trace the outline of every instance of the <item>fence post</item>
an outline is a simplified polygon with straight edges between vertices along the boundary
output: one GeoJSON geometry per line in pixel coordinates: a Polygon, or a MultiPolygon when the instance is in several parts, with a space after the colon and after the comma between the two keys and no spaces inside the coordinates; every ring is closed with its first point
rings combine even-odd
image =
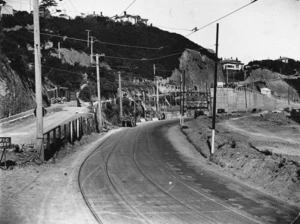
{"type": "Polygon", "coordinates": [[[83,135],[83,117],[80,117],[80,139],[83,135]]]}
{"type": "Polygon", "coordinates": [[[56,143],[56,128],[54,128],[53,131],[53,142],[55,146],[56,143]]]}
{"type": "Polygon", "coordinates": [[[69,121],[70,131],[69,129],[70,133],[70,143],[73,144],[73,121],[71,121],[70,123],[69,121]]]}
{"type": "Polygon", "coordinates": [[[47,132],[47,150],[51,149],[50,148],[50,132],[47,132]]]}
{"type": "Polygon", "coordinates": [[[67,140],[67,124],[64,124],[64,139],[67,140]]]}
{"type": "Polygon", "coordinates": [[[61,126],[58,126],[58,137],[60,141],[62,139],[61,132],[61,126]]]}
{"type": "Polygon", "coordinates": [[[79,120],[80,122],[79,117],[77,120],[76,118],[77,128],[77,140],[80,140],[80,124],[79,120]]]}

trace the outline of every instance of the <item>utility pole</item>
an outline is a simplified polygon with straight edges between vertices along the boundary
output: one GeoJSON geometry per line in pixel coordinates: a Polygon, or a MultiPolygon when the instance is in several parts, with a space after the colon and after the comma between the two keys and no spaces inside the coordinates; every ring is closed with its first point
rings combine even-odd
{"type": "Polygon", "coordinates": [[[31,7],[32,3],[31,5],[31,0],[29,0],[29,14],[31,14],[31,7]]]}
{"type": "Polygon", "coordinates": [[[156,67],[154,63],[153,65],[153,69],[154,77],[156,80],[156,113],[158,113],[159,104],[158,106],[159,103],[159,99],[158,88],[158,77],[156,77],[156,67]]]}
{"type": "Polygon", "coordinates": [[[185,104],[184,106],[185,102],[185,68],[183,71],[183,82],[182,80],[183,84],[183,92],[182,99],[183,97],[182,112],[182,126],[184,125],[184,121],[185,109],[185,104]]]}
{"type": "Polygon", "coordinates": [[[124,117],[123,116],[122,100],[122,94],[121,79],[121,73],[119,70],[118,74],[119,78],[119,95],[120,101],[119,99],[120,107],[120,118],[124,117]]]}
{"type": "Polygon", "coordinates": [[[288,106],[290,106],[290,89],[288,85],[288,106]]]}
{"type": "Polygon", "coordinates": [[[182,73],[181,71],[180,78],[180,100],[179,104],[180,106],[180,125],[182,125],[182,73]]]}
{"type": "Polygon", "coordinates": [[[99,132],[102,133],[102,112],[101,95],[100,83],[100,79],[99,62],[99,54],[96,54],[96,64],[97,80],[97,84],[98,100],[98,112],[99,116],[98,121],[99,123],[98,124],[99,132]]]}
{"type": "Polygon", "coordinates": [[[36,105],[37,103],[36,110],[36,118],[37,128],[36,139],[36,143],[35,147],[39,155],[41,160],[44,161],[45,159],[44,149],[43,144],[43,117],[42,96],[42,89],[41,68],[41,58],[40,39],[40,35],[39,14],[39,2],[38,0],[34,0],[33,2],[33,6],[34,28],[34,45],[35,67],[35,85],[36,105]]]}
{"type": "Polygon", "coordinates": [[[156,77],[156,81],[157,89],[156,87],[157,92],[156,90],[156,97],[157,99],[156,104],[156,109],[158,114],[159,106],[159,94],[158,81],[158,77],[156,77]]]}
{"type": "Polygon", "coordinates": [[[85,30],[87,33],[87,47],[89,47],[89,41],[90,37],[89,39],[90,33],[91,30],[85,30]]]}
{"type": "Polygon", "coordinates": [[[216,111],[216,105],[217,83],[217,74],[218,56],[218,47],[219,29],[219,23],[217,23],[216,32],[216,51],[215,66],[214,83],[214,92],[213,109],[212,127],[212,133],[211,150],[211,154],[214,154],[214,150],[215,136],[215,129],[216,111]]]}
{"type": "Polygon", "coordinates": [[[60,42],[58,42],[58,56],[60,60],[61,58],[61,49],[60,42]]]}
{"type": "Polygon", "coordinates": [[[247,106],[247,86],[246,84],[245,91],[245,101],[246,113],[248,111],[247,106]]]}
{"type": "Polygon", "coordinates": [[[227,81],[227,83],[226,83],[228,87],[228,69],[226,68],[227,81]]]}
{"type": "Polygon", "coordinates": [[[93,62],[93,42],[94,44],[93,36],[91,36],[91,55],[90,57],[91,61],[91,65],[93,62]]]}

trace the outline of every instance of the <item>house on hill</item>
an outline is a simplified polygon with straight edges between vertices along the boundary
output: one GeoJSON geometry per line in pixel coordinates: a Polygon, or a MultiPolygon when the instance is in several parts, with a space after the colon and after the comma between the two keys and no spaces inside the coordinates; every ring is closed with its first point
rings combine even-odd
{"type": "Polygon", "coordinates": [[[237,57],[236,59],[230,58],[231,59],[227,59],[221,60],[222,69],[226,75],[226,83],[240,81],[244,80],[244,78],[245,78],[243,73],[244,67],[244,63],[242,63],[237,57]]]}
{"type": "Polygon", "coordinates": [[[280,58],[275,60],[280,61],[284,63],[289,63],[290,60],[294,60],[293,59],[286,57],[281,57],[280,55],[280,58]]]}
{"type": "Polygon", "coordinates": [[[126,11],[124,11],[124,15],[120,16],[116,15],[114,18],[115,21],[118,22],[129,22],[133,24],[134,25],[139,24],[143,24],[147,25],[148,19],[141,18],[141,16],[137,15],[131,15],[126,13],[126,11]]]}
{"type": "Polygon", "coordinates": [[[0,7],[0,21],[2,17],[5,17],[14,16],[14,12],[13,7],[5,4],[1,6],[0,7]]]}
{"type": "Polygon", "coordinates": [[[244,66],[244,65],[237,57],[235,60],[232,58],[228,59],[225,59],[221,61],[222,67],[225,70],[232,70],[236,71],[243,70],[244,66]]]}

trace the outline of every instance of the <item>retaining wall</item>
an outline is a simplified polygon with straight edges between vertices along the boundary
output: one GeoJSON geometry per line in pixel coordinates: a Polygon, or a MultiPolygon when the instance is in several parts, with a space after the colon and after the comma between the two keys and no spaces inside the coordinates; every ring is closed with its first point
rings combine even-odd
{"type": "MultiPolygon", "coordinates": [[[[217,104],[216,109],[222,109],[228,113],[240,111],[250,111],[253,109],[271,110],[278,109],[277,103],[277,99],[270,96],[262,95],[261,93],[245,88],[231,89],[233,88],[217,88],[217,104]]],[[[211,89],[211,102],[213,102],[213,89],[211,89]]]]}

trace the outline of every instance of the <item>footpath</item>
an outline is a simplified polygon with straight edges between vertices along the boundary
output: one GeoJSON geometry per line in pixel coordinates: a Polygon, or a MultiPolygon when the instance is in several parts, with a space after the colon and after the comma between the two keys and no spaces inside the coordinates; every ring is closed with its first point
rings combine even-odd
{"type": "MultiPolygon", "coordinates": [[[[36,119],[34,116],[30,116],[26,115],[24,119],[20,118],[17,120],[10,122],[6,122],[0,125],[0,137],[11,137],[12,144],[17,144],[20,146],[24,144],[34,144],[36,136],[36,119]]],[[[88,109],[85,107],[77,107],[65,105],[61,105],[60,107],[49,108],[47,113],[43,119],[43,127],[44,133],[48,131],[62,123],[76,118],[81,116],[82,114],[89,113],[88,109]]]]}

